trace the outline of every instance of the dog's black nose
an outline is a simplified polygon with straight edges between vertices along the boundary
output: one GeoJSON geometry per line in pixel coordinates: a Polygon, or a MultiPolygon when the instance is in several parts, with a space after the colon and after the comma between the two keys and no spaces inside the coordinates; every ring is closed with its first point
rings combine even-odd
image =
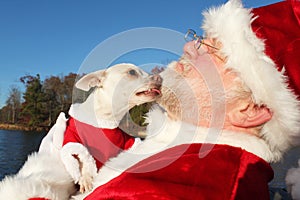
{"type": "Polygon", "coordinates": [[[160,75],[156,74],[152,75],[150,77],[151,82],[152,81],[156,83],[154,84],[161,85],[162,84],[162,80],[163,80],[160,75]]]}

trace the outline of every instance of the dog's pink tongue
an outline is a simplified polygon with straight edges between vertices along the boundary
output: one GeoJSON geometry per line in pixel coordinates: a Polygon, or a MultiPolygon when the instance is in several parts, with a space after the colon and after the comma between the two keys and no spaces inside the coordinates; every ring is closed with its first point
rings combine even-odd
{"type": "Polygon", "coordinates": [[[161,93],[161,91],[155,88],[154,88],[150,90],[152,91],[150,92],[154,92],[158,94],[159,96],[161,93]]]}
{"type": "Polygon", "coordinates": [[[153,88],[151,89],[150,89],[144,92],[145,95],[149,95],[153,96],[156,95],[154,96],[158,95],[161,95],[161,91],[159,89],[153,88]]]}

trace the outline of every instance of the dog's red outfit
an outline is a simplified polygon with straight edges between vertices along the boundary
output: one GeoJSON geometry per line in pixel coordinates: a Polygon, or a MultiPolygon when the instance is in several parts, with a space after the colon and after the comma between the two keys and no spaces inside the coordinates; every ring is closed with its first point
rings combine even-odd
{"type": "Polygon", "coordinates": [[[80,143],[87,147],[90,153],[94,158],[96,162],[96,165],[98,169],[110,158],[115,156],[123,150],[130,148],[134,143],[135,139],[131,136],[124,132],[118,128],[110,129],[98,128],[88,124],[83,123],[71,117],[70,118],[67,123],[67,128],[65,132],[63,145],[72,142],[76,143],[80,143]]]}
{"type": "Polygon", "coordinates": [[[268,183],[273,177],[273,171],[269,164],[262,159],[253,154],[239,148],[226,145],[215,145],[213,149],[203,158],[199,158],[199,150],[203,144],[184,144],[166,150],[140,162],[111,181],[99,187],[84,200],[123,199],[127,199],[134,200],[141,199],[145,200],[149,199],[191,199],[204,200],[211,199],[215,200],[224,199],[241,199],[245,200],[262,199],[262,200],[269,199],[268,183]],[[152,169],[160,165],[164,166],[166,162],[168,165],[154,171],[152,169]]]}

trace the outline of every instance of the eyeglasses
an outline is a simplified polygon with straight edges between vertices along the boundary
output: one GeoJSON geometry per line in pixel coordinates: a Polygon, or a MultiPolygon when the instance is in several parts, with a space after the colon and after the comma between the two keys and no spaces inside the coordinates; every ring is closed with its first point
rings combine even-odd
{"type": "Polygon", "coordinates": [[[203,36],[199,36],[195,33],[197,32],[191,29],[187,29],[189,30],[187,31],[184,37],[187,42],[194,41],[195,41],[195,44],[194,45],[196,49],[198,49],[202,46],[200,45],[205,45],[212,48],[216,50],[220,50],[218,48],[211,45],[205,43],[204,40],[205,38],[203,36]]]}

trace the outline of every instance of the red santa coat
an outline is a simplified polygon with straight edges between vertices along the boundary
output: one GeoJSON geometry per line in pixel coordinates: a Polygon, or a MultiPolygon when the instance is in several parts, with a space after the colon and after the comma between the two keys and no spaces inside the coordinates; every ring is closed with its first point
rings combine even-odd
{"type": "Polygon", "coordinates": [[[105,199],[124,200],[128,199],[132,200],[141,199],[145,200],[162,199],[189,199],[206,200],[210,199],[215,200],[230,200],[239,199],[247,200],[260,199],[264,200],[269,199],[268,183],[273,177],[273,171],[269,164],[262,159],[253,154],[239,148],[226,145],[215,145],[213,149],[203,158],[199,158],[199,152],[202,144],[184,144],[166,150],[140,162],[111,181],[99,187],[91,194],[84,199],[87,200],[100,200],[105,199]],[[166,163],[171,163],[160,169],[153,171],[158,165],[163,165],[166,163]]]}
{"type": "Polygon", "coordinates": [[[72,142],[76,143],[80,143],[87,147],[90,153],[95,159],[98,170],[109,158],[114,157],[122,151],[127,149],[131,147],[134,143],[135,139],[131,136],[124,132],[118,128],[110,129],[102,128],[98,128],[88,124],[83,123],[71,117],[70,118],[67,123],[67,126],[64,137],[63,145],[72,142]]]}

